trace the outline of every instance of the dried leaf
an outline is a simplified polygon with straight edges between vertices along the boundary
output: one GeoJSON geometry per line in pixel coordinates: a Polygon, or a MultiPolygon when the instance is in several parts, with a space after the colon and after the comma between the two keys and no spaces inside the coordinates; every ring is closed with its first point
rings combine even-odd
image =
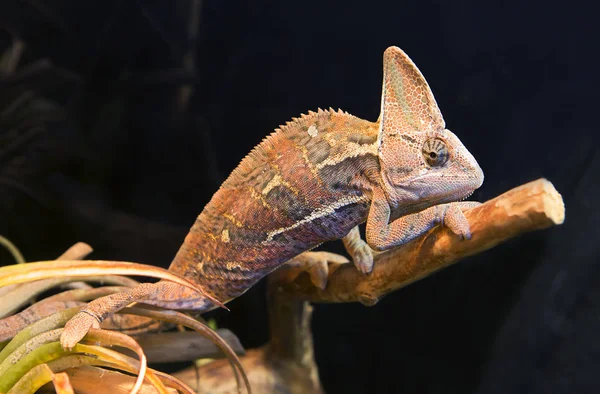
{"type": "Polygon", "coordinates": [[[40,347],[49,343],[58,341],[63,328],[43,332],[32,337],[24,343],[19,346],[4,359],[0,364],[0,377],[2,377],[6,374],[7,370],[11,368],[26,356],[40,347]]]}
{"type": "MultiPolygon", "coordinates": [[[[72,354],[47,363],[54,372],[63,371],[67,371],[72,377],[75,372],[84,370],[90,366],[103,366],[113,368],[115,368],[115,364],[106,361],[89,355],[81,354],[72,354]]],[[[148,369],[148,376],[153,373],[157,377],[166,385],[173,387],[182,392],[190,394],[195,394],[194,391],[178,379],[164,373],[152,369],[148,369]]],[[[126,366],[130,369],[125,369],[125,366],[121,366],[121,370],[131,373],[136,373],[136,369],[129,366],[126,366]]],[[[128,382],[133,382],[133,377],[129,376],[128,382]]],[[[96,368],[100,371],[105,372],[107,371],[104,369],[96,368]]],[[[127,387],[131,387],[132,383],[127,387]]]]}
{"type": "Polygon", "coordinates": [[[69,376],[65,373],[53,374],[52,378],[53,384],[57,394],[74,394],[74,391],[70,381],[69,376]]]}
{"type": "MultiPolygon", "coordinates": [[[[137,360],[108,349],[98,346],[94,346],[78,344],[70,351],[63,349],[58,341],[39,346],[38,348],[28,353],[23,357],[17,360],[4,371],[0,372],[0,392],[6,392],[27,373],[37,365],[58,359],[63,356],[75,353],[82,353],[91,355],[96,357],[104,362],[113,363],[112,367],[130,372],[137,373],[142,366],[137,360]]],[[[152,371],[148,370],[146,376],[150,382],[154,385],[161,394],[168,394],[168,392],[163,384],[152,371]]],[[[139,386],[136,384],[131,393],[136,393],[135,388],[139,386]]]]}
{"type": "Polygon", "coordinates": [[[248,378],[239,358],[227,343],[220,336],[204,323],[196,320],[180,312],[169,310],[159,310],[152,308],[141,307],[132,307],[124,308],[120,313],[129,313],[153,318],[192,328],[215,343],[223,352],[229,361],[233,369],[238,389],[238,393],[242,393],[241,388],[240,373],[246,387],[248,393],[251,394],[252,392],[248,378]]]}
{"type": "Polygon", "coordinates": [[[80,307],[74,307],[62,311],[49,316],[27,327],[19,332],[4,348],[0,353],[0,364],[16,349],[31,338],[41,333],[63,327],[69,319],[75,315],[80,309],[80,307]]]}
{"type": "Polygon", "coordinates": [[[0,245],[4,246],[11,254],[15,260],[16,264],[21,264],[25,263],[25,260],[23,256],[17,247],[9,240],[1,235],[0,236],[0,245]]]}
{"type": "Polygon", "coordinates": [[[47,364],[40,364],[28,371],[6,394],[32,394],[45,384],[52,381],[54,374],[48,366],[47,364]]]}
{"type": "MultiPolygon", "coordinates": [[[[96,298],[121,291],[127,288],[119,286],[104,286],[106,287],[69,290],[44,299],[34,304],[21,312],[0,320],[0,341],[8,339],[15,335],[26,326],[52,314],[71,307],[84,305],[81,301],[92,300],[96,298]]],[[[2,302],[3,298],[0,298],[0,302],[2,302]]]]}
{"type": "Polygon", "coordinates": [[[82,342],[88,343],[89,342],[97,343],[104,346],[120,346],[132,350],[138,355],[140,367],[135,385],[131,392],[138,392],[144,380],[147,369],[147,360],[143,350],[135,340],[128,336],[115,331],[110,331],[91,328],[84,338],[82,342]]]}
{"type": "Polygon", "coordinates": [[[115,261],[89,260],[80,261],[76,260],[65,260],[55,261],[46,261],[0,267],[0,286],[4,286],[17,283],[21,283],[61,276],[77,277],[80,278],[93,275],[134,275],[158,278],[171,281],[194,290],[201,294],[215,304],[227,309],[222,303],[189,280],[179,275],[162,268],[136,263],[115,261]]]}
{"type": "MultiPolygon", "coordinates": [[[[100,392],[106,392],[110,391],[111,394],[123,394],[128,393],[134,381],[134,377],[120,372],[105,369],[92,366],[85,366],[81,367],[68,369],[66,372],[69,376],[72,384],[79,394],[96,394],[100,392]]],[[[144,382],[138,394],[156,394],[157,390],[150,384],[144,382]]],[[[180,392],[173,388],[167,388],[169,394],[177,394],[180,392]]],[[[194,394],[194,391],[179,390],[185,393],[194,394]]]]}
{"type": "MultiPolygon", "coordinates": [[[[62,277],[39,280],[29,283],[22,283],[0,287],[0,317],[4,317],[15,312],[41,293],[58,286],[81,280],[82,278],[75,278],[67,276],[62,277]]],[[[128,277],[112,275],[104,276],[90,276],[83,279],[88,282],[95,282],[103,284],[108,284],[117,285],[125,287],[132,287],[136,286],[140,283],[128,277]]]]}

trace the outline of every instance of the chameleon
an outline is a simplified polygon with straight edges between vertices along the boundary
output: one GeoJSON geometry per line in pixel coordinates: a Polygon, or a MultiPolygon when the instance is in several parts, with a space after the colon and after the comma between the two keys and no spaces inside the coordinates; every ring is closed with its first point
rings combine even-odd
{"type": "Polygon", "coordinates": [[[383,78],[380,116],[376,122],[367,121],[340,110],[317,110],[293,119],[270,134],[245,157],[224,182],[196,219],[168,269],[199,285],[210,297],[173,282],[144,283],[127,291],[102,297],[89,303],[67,323],[61,337],[63,348],[72,348],[92,327],[97,328],[104,319],[135,301],[167,308],[205,312],[241,295],[266,275],[291,260],[304,261],[308,265],[325,262],[331,254],[311,250],[323,243],[341,239],[356,268],[365,274],[372,272],[374,254],[406,243],[440,224],[466,240],[471,238],[470,227],[462,211],[480,204],[464,200],[483,184],[484,175],[476,160],[455,134],[448,130],[429,85],[412,60],[400,48],[391,46],[383,53],[383,78]],[[361,236],[359,227],[365,223],[365,241],[361,236]]]}

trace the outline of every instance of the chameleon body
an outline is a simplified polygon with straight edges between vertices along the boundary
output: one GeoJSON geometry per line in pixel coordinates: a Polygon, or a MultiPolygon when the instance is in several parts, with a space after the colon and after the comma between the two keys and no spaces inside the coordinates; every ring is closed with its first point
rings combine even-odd
{"type": "Polygon", "coordinates": [[[247,156],[223,184],[199,216],[169,269],[192,279],[219,300],[225,301],[238,296],[271,271],[297,255],[327,241],[344,238],[357,224],[366,221],[369,208],[371,181],[380,171],[377,159],[377,124],[365,121],[343,112],[318,110],[294,120],[268,137],[247,156]]]}
{"type": "MultiPolygon", "coordinates": [[[[407,242],[440,223],[466,239],[470,238],[469,226],[462,212],[476,203],[459,201],[469,196],[483,181],[483,173],[473,157],[454,134],[447,129],[429,86],[413,62],[399,48],[391,47],[384,52],[384,75],[380,118],[375,122],[366,121],[342,111],[324,110],[309,113],[291,121],[266,138],[244,158],[201,212],[169,268],[193,281],[218,300],[226,302],[240,295],[270,272],[299,255],[318,260],[323,256],[311,249],[327,241],[342,239],[356,266],[365,273],[371,272],[373,263],[372,250],[384,250],[407,242]],[[357,226],[366,222],[366,242],[361,239],[357,226]]],[[[155,284],[144,284],[129,291],[104,297],[90,303],[66,325],[60,343],[71,348],[92,326],[97,327],[103,319],[132,302],[139,301],[166,307],[204,311],[216,306],[209,299],[177,284],[163,281],[155,284]]]]}

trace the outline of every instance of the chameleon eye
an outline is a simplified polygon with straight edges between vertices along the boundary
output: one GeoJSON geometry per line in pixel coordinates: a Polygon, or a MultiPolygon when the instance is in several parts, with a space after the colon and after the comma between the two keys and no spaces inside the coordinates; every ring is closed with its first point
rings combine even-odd
{"type": "Polygon", "coordinates": [[[443,165],[447,162],[449,155],[448,150],[446,144],[443,140],[436,138],[432,138],[425,141],[422,148],[422,153],[425,160],[429,166],[434,167],[438,167],[443,165]]]}

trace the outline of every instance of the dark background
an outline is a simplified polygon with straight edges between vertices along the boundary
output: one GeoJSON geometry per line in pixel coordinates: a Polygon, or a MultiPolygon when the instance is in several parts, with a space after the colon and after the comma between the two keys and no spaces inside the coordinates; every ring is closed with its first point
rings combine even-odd
{"type": "MultiPolygon", "coordinates": [[[[483,201],[517,185],[543,176],[551,180],[564,197],[567,212],[564,226],[522,236],[386,297],[375,308],[358,305],[317,305],[313,324],[317,360],[327,393],[600,393],[600,284],[598,208],[600,158],[597,153],[598,41],[596,10],[588,6],[549,1],[286,1],[245,1],[201,0],[196,40],[188,32],[193,1],[3,1],[0,6],[1,44],[5,50],[17,37],[27,45],[16,73],[0,78],[0,233],[15,242],[29,261],[53,258],[80,239],[95,247],[94,258],[126,260],[167,266],[197,214],[240,159],[276,126],[310,109],[338,107],[371,121],[378,118],[384,48],[394,44],[405,50],[428,79],[447,123],[479,161],[487,180],[474,197],[483,201]],[[192,89],[189,100],[181,99],[184,89],[192,89]]],[[[248,348],[265,343],[267,336],[263,283],[229,305],[233,312],[214,311],[220,326],[230,327],[248,348]]],[[[0,250],[2,264],[10,261],[8,254],[0,250]]]]}

